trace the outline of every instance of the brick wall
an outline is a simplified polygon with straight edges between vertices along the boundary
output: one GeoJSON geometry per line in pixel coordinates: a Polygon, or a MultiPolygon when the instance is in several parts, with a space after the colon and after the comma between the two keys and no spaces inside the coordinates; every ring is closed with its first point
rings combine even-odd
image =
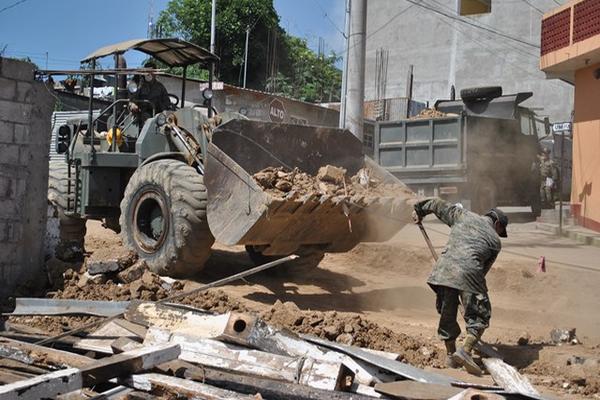
{"type": "Polygon", "coordinates": [[[8,296],[30,293],[45,281],[43,250],[47,203],[48,159],[50,135],[50,120],[54,105],[54,99],[42,83],[34,81],[33,64],[0,57],[0,302],[8,296]]]}

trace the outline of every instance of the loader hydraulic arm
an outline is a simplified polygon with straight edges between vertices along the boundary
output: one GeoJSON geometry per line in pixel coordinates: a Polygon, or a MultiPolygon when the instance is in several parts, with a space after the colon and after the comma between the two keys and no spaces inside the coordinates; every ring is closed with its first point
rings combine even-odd
{"type": "Polygon", "coordinates": [[[201,153],[201,146],[193,135],[184,128],[178,126],[174,114],[167,115],[166,123],[160,128],[171,140],[175,146],[184,156],[188,164],[197,169],[200,174],[204,175],[204,168],[201,153]]]}

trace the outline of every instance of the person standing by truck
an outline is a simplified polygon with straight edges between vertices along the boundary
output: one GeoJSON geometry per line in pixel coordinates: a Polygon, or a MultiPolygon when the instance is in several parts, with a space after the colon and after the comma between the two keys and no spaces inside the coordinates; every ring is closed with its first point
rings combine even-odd
{"type": "Polygon", "coordinates": [[[540,188],[540,196],[542,208],[554,208],[555,194],[556,187],[558,180],[558,169],[554,162],[550,157],[550,150],[547,148],[543,148],[539,157],[540,188]]]}
{"type": "Polygon", "coordinates": [[[470,374],[481,375],[481,370],[471,356],[471,351],[489,325],[491,314],[491,307],[485,278],[501,249],[500,237],[507,237],[506,228],[509,218],[500,210],[494,207],[482,216],[438,198],[431,198],[415,203],[413,218],[419,224],[426,215],[433,213],[439,219],[451,228],[449,239],[445,249],[435,264],[427,282],[436,294],[436,308],[440,316],[437,335],[444,341],[447,353],[447,365],[452,368],[463,366],[470,374]],[[467,335],[461,347],[457,349],[456,340],[461,332],[460,326],[456,321],[458,308],[461,303],[464,308],[463,316],[466,324],[467,335]]]}

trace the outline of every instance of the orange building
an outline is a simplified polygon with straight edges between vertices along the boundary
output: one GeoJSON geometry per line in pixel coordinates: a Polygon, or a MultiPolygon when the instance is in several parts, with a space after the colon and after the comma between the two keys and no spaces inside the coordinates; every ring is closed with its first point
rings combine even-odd
{"type": "Polygon", "coordinates": [[[575,84],[573,127],[573,167],[571,199],[572,212],[578,223],[588,228],[600,231],[600,0],[573,0],[544,15],[542,22],[540,67],[549,79],[561,79],[575,84]]]}

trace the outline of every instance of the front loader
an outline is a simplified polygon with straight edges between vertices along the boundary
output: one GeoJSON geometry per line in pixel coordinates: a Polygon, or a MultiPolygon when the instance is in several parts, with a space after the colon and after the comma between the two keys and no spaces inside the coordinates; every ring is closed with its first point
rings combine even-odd
{"type": "MultiPolygon", "coordinates": [[[[57,145],[65,155],[65,162],[51,162],[49,198],[60,214],[61,248],[83,247],[86,219],[102,219],[106,227],[119,231],[124,245],[137,253],[153,271],[163,275],[180,276],[198,271],[205,263],[215,240],[226,245],[244,245],[255,263],[294,253],[300,255],[299,263],[317,265],[325,252],[346,252],[362,241],[382,241],[388,239],[410,220],[411,196],[331,195],[316,192],[298,196],[277,197],[265,190],[254,180],[253,175],[266,167],[280,167],[290,171],[297,169],[315,176],[321,166],[329,165],[345,168],[349,177],[367,169],[372,179],[399,187],[403,184],[363,155],[362,143],[347,130],[252,121],[239,114],[215,114],[211,104],[211,92],[205,93],[205,105],[185,104],[185,89],[171,109],[156,113],[142,121],[126,111],[127,98],[118,98],[125,88],[115,87],[115,101],[93,119],[91,105],[87,121],[72,121],[58,134],[57,145]]],[[[211,69],[216,56],[192,44],[176,39],[152,39],[126,42],[100,49],[84,60],[93,64],[97,58],[112,54],[118,62],[126,50],[137,49],[170,66],[183,66],[184,72],[188,64],[201,63],[211,69]]],[[[149,71],[123,68],[122,63],[114,68],[115,75],[135,75],[149,71]]],[[[92,69],[89,73],[93,93],[93,74],[98,71],[92,69]]]]}

